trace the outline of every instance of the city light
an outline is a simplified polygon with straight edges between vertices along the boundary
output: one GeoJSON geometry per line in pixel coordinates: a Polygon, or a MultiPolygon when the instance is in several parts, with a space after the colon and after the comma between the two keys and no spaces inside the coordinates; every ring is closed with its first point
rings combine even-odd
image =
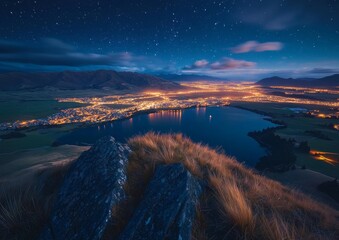
{"type": "MultiPolygon", "coordinates": [[[[304,94],[311,92],[315,92],[325,94],[339,94],[339,90],[332,90],[308,88],[274,87],[268,88],[263,88],[255,84],[248,82],[220,82],[200,81],[180,84],[186,89],[177,91],[148,91],[132,94],[116,95],[100,97],[66,98],[58,98],[58,102],[70,102],[86,104],[86,106],[77,108],[71,108],[63,110],[46,118],[26,120],[0,124],[0,130],[4,130],[43,125],[57,125],[73,123],[97,123],[111,121],[118,119],[131,117],[136,112],[165,110],[172,109],[182,109],[191,107],[208,106],[223,106],[228,105],[232,102],[288,103],[297,104],[322,106],[337,109],[339,108],[339,101],[325,101],[309,98],[301,98],[293,96],[296,92],[304,94]],[[280,95],[272,94],[272,91],[277,91],[278,89],[284,93],[280,95]]],[[[308,113],[314,117],[325,118],[339,118],[338,111],[334,111],[330,114],[323,113],[318,110],[313,110],[308,113]]]]}

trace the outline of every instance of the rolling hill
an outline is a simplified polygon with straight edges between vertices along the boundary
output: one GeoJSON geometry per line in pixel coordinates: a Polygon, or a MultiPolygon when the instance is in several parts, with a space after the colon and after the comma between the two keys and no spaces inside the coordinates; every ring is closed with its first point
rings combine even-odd
{"type": "Polygon", "coordinates": [[[335,74],[326,77],[320,78],[296,78],[298,79],[290,78],[283,78],[275,76],[273,77],[263,79],[257,82],[258,85],[265,86],[287,86],[308,87],[320,87],[324,88],[333,87],[339,87],[339,74],[335,74]]]}
{"type": "Polygon", "coordinates": [[[183,74],[160,74],[162,75],[157,75],[158,77],[171,81],[176,81],[180,82],[181,81],[199,81],[203,80],[212,81],[224,81],[229,80],[226,78],[209,76],[205,75],[183,74]]]}
{"type": "Polygon", "coordinates": [[[97,71],[75,72],[68,71],[58,72],[30,73],[19,72],[11,73],[6,73],[0,74],[0,91],[30,90],[48,88],[54,88],[64,90],[100,89],[109,88],[107,89],[122,90],[154,89],[169,90],[182,88],[179,84],[153,76],[144,74],[129,72],[119,72],[108,70],[99,70],[97,71]]]}

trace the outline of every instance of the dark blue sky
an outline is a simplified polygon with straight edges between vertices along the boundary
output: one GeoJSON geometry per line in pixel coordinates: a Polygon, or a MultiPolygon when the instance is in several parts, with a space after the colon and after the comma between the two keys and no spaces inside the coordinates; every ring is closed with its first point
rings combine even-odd
{"type": "Polygon", "coordinates": [[[63,1],[30,0],[9,1],[3,0],[0,4],[0,70],[5,71],[37,71],[110,69],[157,73],[173,73],[204,74],[238,79],[251,79],[269,75],[300,76],[321,76],[339,72],[339,1],[333,0],[250,0],[246,1],[180,0],[174,1],[152,0],[119,0],[77,1],[73,0],[63,1]]]}

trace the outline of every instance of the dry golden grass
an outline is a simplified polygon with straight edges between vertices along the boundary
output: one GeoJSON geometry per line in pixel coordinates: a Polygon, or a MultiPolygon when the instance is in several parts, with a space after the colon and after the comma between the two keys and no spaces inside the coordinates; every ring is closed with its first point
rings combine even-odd
{"type": "MultiPolygon", "coordinates": [[[[231,239],[296,239],[338,239],[338,220],[336,211],[278,183],[257,174],[230,157],[220,153],[200,144],[195,144],[181,135],[161,135],[149,133],[143,136],[138,136],[129,140],[129,144],[132,150],[127,168],[127,184],[124,186],[128,197],[127,201],[118,206],[113,212],[114,218],[121,220],[105,232],[105,239],[111,239],[118,235],[128,221],[139,201],[147,184],[152,177],[157,164],[183,163],[190,172],[208,183],[208,189],[202,196],[206,200],[199,202],[196,219],[194,223],[192,239],[222,239],[231,236],[231,239]],[[211,217],[218,220],[211,223],[218,233],[211,233],[210,223],[211,217]],[[215,208],[208,217],[206,208],[215,208]]],[[[26,180],[13,186],[0,186],[0,239],[34,239],[48,217],[57,188],[68,166],[61,166],[45,170],[33,179],[26,180]],[[54,179],[52,183],[42,181],[42,179],[54,179]]]]}
{"type": "Polygon", "coordinates": [[[210,187],[219,203],[221,214],[233,224],[232,228],[236,229],[239,239],[336,239],[338,235],[338,212],[324,205],[319,203],[300,193],[283,186],[276,182],[259,175],[228,156],[221,154],[200,144],[195,144],[180,134],[174,135],[161,135],[149,133],[143,136],[138,136],[128,140],[133,152],[132,157],[139,165],[139,169],[130,170],[129,175],[134,175],[135,171],[140,172],[140,165],[145,169],[149,166],[148,175],[152,174],[155,164],[183,163],[195,176],[207,180],[210,187]]]}
{"type": "Polygon", "coordinates": [[[68,164],[60,164],[52,167],[39,170],[27,176],[20,178],[18,178],[14,181],[5,182],[0,184],[0,239],[35,239],[40,232],[42,227],[48,220],[52,205],[58,186],[62,180],[68,166],[68,164]]]}
{"type": "Polygon", "coordinates": [[[243,232],[252,232],[254,227],[254,219],[251,207],[242,189],[240,189],[234,181],[225,182],[225,178],[220,176],[212,175],[209,180],[210,183],[217,195],[217,197],[223,209],[225,215],[231,218],[235,225],[239,226],[243,232]]]}

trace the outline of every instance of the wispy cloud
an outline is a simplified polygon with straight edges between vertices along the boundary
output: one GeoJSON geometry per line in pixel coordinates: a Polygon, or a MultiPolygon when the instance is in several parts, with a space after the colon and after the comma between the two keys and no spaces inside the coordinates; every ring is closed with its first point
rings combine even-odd
{"type": "Polygon", "coordinates": [[[184,67],[183,70],[202,70],[211,71],[228,70],[232,69],[243,68],[253,67],[257,64],[256,63],[248,61],[242,60],[238,60],[230,58],[222,58],[222,59],[218,61],[212,62],[211,63],[204,59],[196,61],[192,65],[184,67]]]}
{"type": "Polygon", "coordinates": [[[257,64],[256,63],[248,61],[242,60],[238,60],[229,58],[225,58],[220,61],[215,62],[211,64],[210,65],[211,69],[214,70],[226,70],[231,69],[244,68],[253,67],[257,64]]]}
{"type": "Polygon", "coordinates": [[[265,15],[260,12],[253,12],[249,14],[244,15],[244,17],[242,18],[244,22],[249,23],[254,25],[258,25],[262,27],[267,30],[283,30],[296,25],[298,24],[297,17],[298,16],[296,12],[276,12],[273,10],[267,10],[265,15]]]}
{"type": "Polygon", "coordinates": [[[198,60],[194,62],[191,66],[186,66],[185,69],[199,69],[204,68],[209,66],[209,62],[205,59],[200,59],[202,60],[198,60]]]}
{"type": "Polygon", "coordinates": [[[102,54],[80,51],[74,47],[60,40],[51,38],[46,38],[34,43],[31,43],[0,41],[0,62],[2,66],[18,65],[19,66],[30,65],[39,66],[42,68],[61,66],[66,67],[78,67],[103,66],[124,69],[141,69],[157,67],[160,66],[155,66],[156,60],[147,58],[148,57],[134,55],[133,53],[127,52],[110,53],[102,54]]]}
{"type": "Polygon", "coordinates": [[[248,41],[246,42],[230,49],[234,53],[240,53],[255,52],[274,51],[278,51],[282,49],[283,48],[283,44],[280,42],[266,42],[260,43],[256,41],[248,41]]]}
{"type": "Polygon", "coordinates": [[[314,74],[335,74],[339,73],[339,68],[322,68],[316,67],[318,68],[314,68],[307,71],[307,73],[314,74]]]}
{"type": "Polygon", "coordinates": [[[254,62],[243,60],[239,60],[228,58],[224,58],[220,60],[213,62],[209,62],[205,59],[199,60],[195,62],[191,65],[184,67],[181,71],[182,74],[207,75],[207,76],[220,77],[221,79],[242,80],[256,80],[271,76],[292,77],[296,78],[309,77],[322,77],[338,73],[339,75],[339,68],[336,68],[339,62],[334,62],[330,63],[328,62],[306,63],[303,65],[298,65],[296,62],[296,67],[290,66],[281,66],[281,68],[274,68],[259,66],[254,62]],[[327,67],[314,67],[316,66],[329,66],[327,67]]]}
{"type": "Polygon", "coordinates": [[[189,74],[204,75],[216,77],[220,77],[222,79],[226,78],[232,80],[258,80],[266,77],[277,76],[284,77],[303,78],[307,77],[312,78],[312,77],[317,78],[326,76],[334,74],[339,74],[339,69],[333,68],[334,69],[324,68],[303,68],[299,69],[289,68],[276,69],[266,68],[260,68],[255,67],[251,68],[247,68],[231,69],[226,71],[218,70],[218,71],[207,69],[183,70],[183,74],[189,74]]]}
{"type": "Polygon", "coordinates": [[[312,17],[309,13],[304,11],[303,4],[297,1],[289,1],[289,4],[282,4],[280,0],[270,0],[264,4],[251,7],[252,8],[239,8],[235,13],[236,17],[245,23],[261,27],[264,29],[272,31],[278,31],[283,30],[299,25],[304,24],[311,21],[312,17]]]}

